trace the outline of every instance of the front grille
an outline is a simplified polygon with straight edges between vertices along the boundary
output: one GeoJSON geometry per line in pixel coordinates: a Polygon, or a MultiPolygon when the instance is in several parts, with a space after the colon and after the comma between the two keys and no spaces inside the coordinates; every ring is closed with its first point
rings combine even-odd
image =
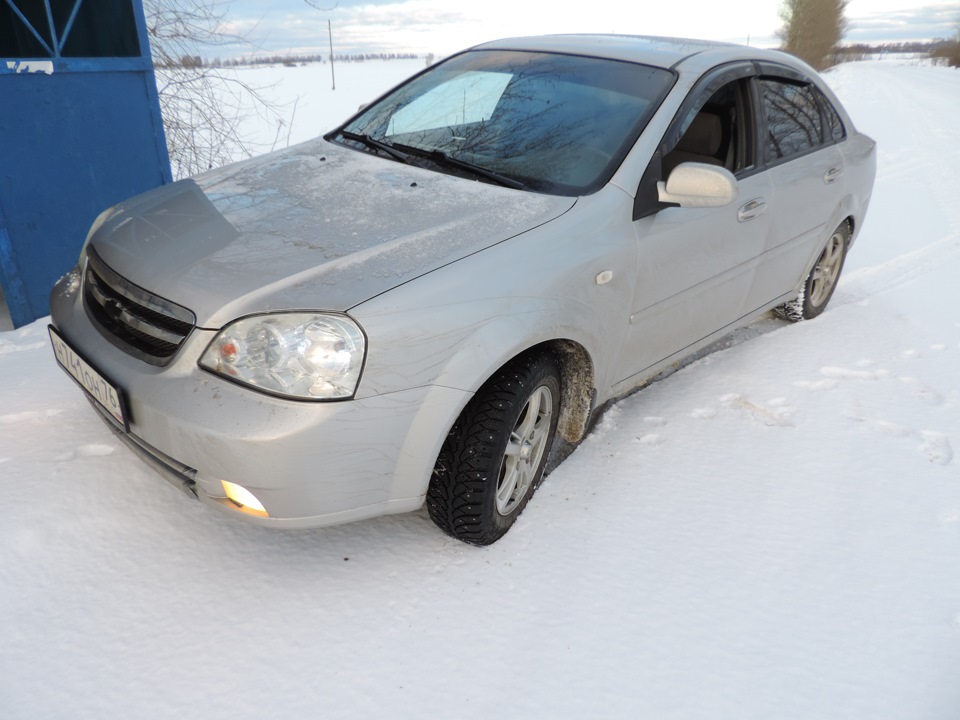
{"type": "Polygon", "coordinates": [[[101,333],[117,347],[151,364],[162,366],[169,363],[194,327],[197,319],[191,311],[153,294],[121,277],[104,263],[93,248],[87,246],[87,268],[84,276],[83,293],[84,305],[89,316],[101,333]]]}

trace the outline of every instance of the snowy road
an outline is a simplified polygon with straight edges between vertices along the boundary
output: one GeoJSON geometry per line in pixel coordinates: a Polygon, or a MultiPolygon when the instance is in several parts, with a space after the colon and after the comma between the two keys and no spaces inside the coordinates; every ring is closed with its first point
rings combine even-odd
{"type": "Polygon", "coordinates": [[[820,319],[795,326],[765,319],[761,335],[709,356],[613,407],[583,445],[551,475],[509,536],[489,549],[470,548],[440,535],[423,512],[318,531],[273,532],[240,524],[188,499],[155,476],[116,442],[51,358],[43,322],[0,335],[0,627],[0,718],[16,719],[422,718],[426,717],[732,719],[954,720],[960,713],[960,411],[960,71],[882,63],[847,64],[828,75],[859,127],[879,141],[879,176],[871,210],[830,309],[820,319]]]}

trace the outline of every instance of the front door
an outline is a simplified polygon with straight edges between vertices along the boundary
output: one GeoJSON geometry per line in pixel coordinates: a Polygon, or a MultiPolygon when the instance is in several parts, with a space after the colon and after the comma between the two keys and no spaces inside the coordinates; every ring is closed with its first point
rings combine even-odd
{"type": "Polygon", "coordinates": [[[704,163],[728,169],[738,178],[739,195],[732,203],[720,208],[666,208],[634,222],[638,248],[637,280],[630,312],[627,335],[619,367],[620,388],[627,387],[655,365],[675,355],[682,356],[698,341],[737,322],[751,311],[751,292],[760,258],[770,239],[772,194],[770,180],[755,161],[755,134],[749,80],[741,77],[717,88],[715,83],[687,110],[681,110],[679,141],[663,155],[663,177],[684,161],[704,163]]]}

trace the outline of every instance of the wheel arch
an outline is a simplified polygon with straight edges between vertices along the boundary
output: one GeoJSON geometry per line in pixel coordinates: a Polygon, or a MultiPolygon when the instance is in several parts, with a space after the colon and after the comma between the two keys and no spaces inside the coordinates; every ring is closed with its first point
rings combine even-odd
{"type": "Polygon", "coordinates": [[[842,222],[846,222],[848,227],[849,235],[847,242],[848,247],[852,244],[855,232],[859,230],[859,227],[857,223],[853,214],[849,214],[842,222]]]}
{"type": "Polygon", "coordinates": [[[542,354],[552,355],[560,371],[560,392],[557,436],[570,443],[577,443],[584,437],[589,427],[596,399],[596,372],[594,360],[583,344],[567,338],[555,338],[541,341],[527,347],[507,353],[486,368],[482,376],[477,377],[473,389],[463,387],[459,390],[442,383],[433,385],[431,397],[411,427],[395,470],[391,494],[394,499],[425,495],[431,476],[430,469],[438,456],[445,439],[461,417],[476,393],[507,366],[523,356],[542,354]],[[451,393],[459,393],[457,400],[451,393]]]}
{"type": "Polygon", "coordinates": [[[573,443],[579,442],[586,434],[596,397],[595,372],[593,360],[587,350],[580,344],[572,340],[561,339],[544,343],[539,347],[548,352],[552,352],[560,365],[561,379],[560,415],[557,428],[558,435],[568,442],[573,443]]]}
{"type": "Polygon", "coordinates": [[[856,221],[854,212],[847,199],[838,206],[829,220],[824,224],[825,232],[821,241],[814,246],[803,268],[803,272],[797,280],[794,287],[794,292],[800,292],[807,277],[813,268],[834,231],[846,223],[848,230],[848,236],[846,242],[846,246],[848,250],[853,246],[855,237],[855,231],[859,229],[856,221]]]}
{"type": "MultiPolygon", "coordinates": [[[[596,397],[596,379],[594,362],[589,352],[581,343],[564,337],[543,341],[511,354],[496,367],[489,370],[479,386],[477,391],[509,365],[521,357],[548,354],[553,356],[560,370],[560,413],[556,433],[569,443],[579,442],[586,434],[596,397]]],[[[452,424],[457,420],[468,403],[464,402],[452,424]]]]}

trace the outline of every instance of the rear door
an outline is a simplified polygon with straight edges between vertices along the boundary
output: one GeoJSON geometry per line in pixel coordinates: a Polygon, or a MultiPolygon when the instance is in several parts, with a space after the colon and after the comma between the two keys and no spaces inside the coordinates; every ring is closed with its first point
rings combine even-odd
{"type": "Polygon", "coordinates": [[[776,212],[772,214],[772,230],[751,295],[754,310],[794,290],[801,281],[832,231],[833,214],[839,203],[844,173],[844,161],[834,138],[842,136],[842,124],[838,135],[835,123],[824,108],[825,99],[812,83],[786,71],[777,76],[765,67],[765,73],[756,80],[757,104],[761,110],[761,153],[772,184],[776,212]]]}

